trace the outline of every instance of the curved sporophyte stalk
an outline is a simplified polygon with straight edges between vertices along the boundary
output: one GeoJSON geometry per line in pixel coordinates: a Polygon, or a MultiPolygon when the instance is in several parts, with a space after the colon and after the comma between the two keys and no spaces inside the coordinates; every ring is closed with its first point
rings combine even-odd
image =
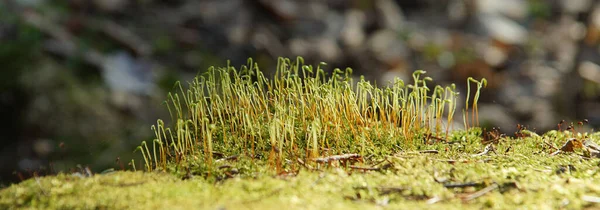
{"type": "Polygon", "coordinates": [[[145,164],[147,172],[148,171],[150,171],[154,168],[151,166],[152,160],[152,158],[150,153],[148,149],[146,141],[142,141],[141,145],[137,147],[135,151],[141,151],[145,164]]]}
{"type": "Polygon", "coordinates": [[[478,81],[471,77],[470,76],[467,80],[467,93],[465,107],[466,107],[464,121],[465,119],[465,129],[471,128],[469,127],[468,118],[468,105],[470,94],[470,84],[471,82],[477,85],[477,89],[474,95],[472,104],[471,123],[475,123],[475,126],[479,126],[478,108],[477,104],[479,99],[481,89],[487,86],[487,81],[484,77],[479,81],[478,81]]]}
{"type": "Polygon", "coordinates": [[[423,103],[422,96],[423,96],[422,92],[424,92],[423,88],[418,86],[420,82],[421,84],[420,75],[427,73],[423,70],[417,70],[413,72],[412,76],[414,81],[413,92],[415,95],[412,99],[416,101],[415,102],[416,107],[414,109],[414,113],[416,117],[416,122],[420,122],[415,124],[416,125],[416,129],[420,129],[420,123],[422,118],[422,114],[421,113],[423,109],[424,104],[423,103]]]}
{"type": "MultiPolygon", "coordinates": [[[[318,164],[314,159],[326,155],[365,153],[375,151],[379,154],[392,153],[395,148],[414,148],[421,144],[417,137],[433,134],[439,136],[443,125],[443,118],[447,109],[446,137],[451,129],[458,93],[455,86],[429,88],[432,78],[424,76],[425,71],[417,70],[412,75],[414,82],[409,84],[396,78],[390,86],[382,88],[362,77],[355,84],[351,75],[353,69],[347,68],[343,71],[337,68],[330,72],[325,69],[326,63],[319,63],[315,67],[306,64],[300,56],[294,60],[279,57],[273,78],[267,78],[252,59],[248,59],[247,64],[238,70],[227,63],[226,68],[212,67],[192,80],[185,89],[180,82],[176,92],[168,94],[166,105],[172,119],[169,126],[159,119],[151,128],[154,132],[152,150],[144,141],[137,149],[142,153],[146,170],[176,170],[181,168],[198,167],[204,170],[216,170],[222,162],[214,160],[213,154],[239,155],[253,160],[262,160],[272,163],[278,173],[296,167],[300,159],[303,165],[318,164]]],[[[479,84],[473,105],[473,117],[477,117],[478,92],[487,83],[483,80],[475,82],[479,84]]]]}
{"type": "MultiPolygon", "coordinates": [[[[432,117],[435,119],[434,125],[435,123],[435,130],[436,136],[439,136],[439,133],[441,129],[442,120],[442,116],[444,111],[444,107],[447,100],[443,100],[444,94],[444,88],[438,84],[434,89],[431,100],[433,101],[433,110],[432,110],[435,114],[436,115],[432,117]]],[[[434,121],[433,118],[432,121],[434,121]]]]}
{"type": "Polygon", "coordinates": [[[448,139],[449,131],[449,130],[453,128],[453,118],[456,108],[457,103],[456,102],[459,93],[457,92],[456,91],[456,86],[453,82],[449,87],[446,87],[446,92],[445,90],[446,97],[449,101],[448,106],[448,111],[447,122],[446,133],[445,138],[448,139]]]}
{"type": "MultiPolygon", "coordinates": [[[[431,113],[427,107],[427,99],[429,98],[428,93],[430,90],[427,85],[426,81],[433,81],[431,77],[425,77],[422,81],[421,79],[422,84],[423,84],[421,88],[420,103],[421,115],[422,115],[421,124],[426,127],[426,128],[429,132],[429,116],[431,113]]],[[[434,100],[430,100],[430,104],[434,104],[434,100]]],[[[436,92],[432,93],[435,94],[435,93],[436,92]]]]}

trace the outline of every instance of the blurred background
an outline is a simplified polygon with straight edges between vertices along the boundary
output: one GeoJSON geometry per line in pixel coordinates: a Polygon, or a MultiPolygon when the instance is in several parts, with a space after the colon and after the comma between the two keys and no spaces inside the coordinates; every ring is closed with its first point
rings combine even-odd
{"type": "Polygon", "coordinates": [[[328,62],[328,67],[352,67],[355,73],[383,85],[396,76],[410,81],[412,71],[423,68],[440,86],[456,82],[464,96],[467,77],[487,78],[489,82],[479,105],[480,121],[487,127],[500,126],[503,132],[513,133],[519,123],[541,132],[555,128],[560,120],[590,120],[589,129],[600,126],[600,47],[600,3],[590,0],[336,0],[1,0],[0,8],[0,186],[38,174],[77,170],[89,166],[95,173],[110,168],[129,168],[128,161],[139,156],[133,151],[142,140],[152,140],[151,125],[159,118],[168,119],[167,111],[162,103],[168,91],[174,91],[174,81],[188,81],[211,65],[225,65],[228,59],[235,66],[242,65],[249,56],[258,61],[263,71],[273,71],[278,56],[303,56],[308,63],[328,62]]]}

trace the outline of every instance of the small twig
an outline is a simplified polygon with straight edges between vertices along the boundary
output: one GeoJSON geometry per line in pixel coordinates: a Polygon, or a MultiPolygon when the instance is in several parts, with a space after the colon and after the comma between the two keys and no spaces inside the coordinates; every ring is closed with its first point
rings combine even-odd
{"type": "Polygon", "coordinates": [[[587,195],[583,195],[581,199],[584,201],[592,203],[600,203],[600,197],[587,195]]]}
{"type": "Polygon", "coordinates": [[[345,154],[341,155],[336,155],[325,157],[315,158],[312,160],[318,163],[328,163],[332,161],[338,161],[343,160],[341,161],[352,160],[356,160],[362,157],[358,154],[345,154]]]}
{"type": "Polygon", "coordinates": [[[406,154],[428,154],[426,153],[433,154],[437,154],[440,152],[436,150],[422,150],[420,151],[410,151],[403,153],[406,154]]]}
{"type": "Polygon", "coordinates": [[[433,139],[437,141],[437,142],[441,142],[440,141],[445,143],[449,141],[441,137],[439,137],[433,136],[430,132],[428,135],[427,133],[426,140],[428,143],[429,141],[429,139],[433,139]]]}
{"type": "Polygon", "coordinates": [[[494,149],[493,144],[488,144],[485,148],[483,152],[473,155],[472,155],[473,157],[485,155],[489,153],[490,151],[495,153],[495,147],[494,149]]]}
{"type": "Polygon", "coordinates": [[[409,189],[410,188],[398,187],[378,187],[377,189],[379,190],[381,195],[385,195],[393,193],[401,193],[409,189]]]}
{"type": "Polygon", "coordinates": [[[233,155],[231,156],[230,156],[222,158],[216,160],[215,162],[218,162],[230,160],[238,160],[236,159],[240,156],[238,155],[233,155]]]}
{"type": "Polygon", "coordinates": [[[550,147],[555,150],[558,150],[558,148],[557,148],[553,145],[546,141],[543,141],[544,143],[550,147]]]}
{"type": "Polygon", "coordinates": [[[226,155],[224,154],[216,151],[212,151],[212,153],[213,157],[217,156],[221,157],[224,157],[226,155]]]}
{"type": "Polygon", "coordinates": [[[428,153],[433,154],[437,154],[440,152],[436,150],[421,150],[423,151],[419,151],[419,153],[425,153],[423,154],[428,153]]]}
{"type": "Polygon", "coordinates": [[[436,159],[434,160],[446,162],[450,164],[454,164],[458,162],[459,163],[467,163],[471,161],[467,160],[461,160],[445,159],[436,159]]]}
{"type": "Polygon", "coordinates": [[[442,200],[442,198],[438,196],[435,196],[431,198],[426,201],[427,204],[434,204],[442,200]]]}
{"type": "Polygon", "coordinates": [[[584,141],[583,139],[583,146],[589,149],[595,150],[596,151],[600,151],[600,146],[595,143],[589,139],[585,139],[584,141]]]}
{"type": "Polygon", "coordinates": [[[403,151],[403,150],[399,145],[395,145],[393,146],[397,148],[401,151],[403,151]]]}
{"type": "Polygon", "coordinates": [[[469,182],[467,183],[454,183],[444,184],[443,186],[446,188],[458,188],[473,187],[482,186],[483,184],[484,183],[473,182],[469,182]]]}
{"type": "Polygon", "coordinates": [[[383,170],[391,168],[393,166],[393,162],[390,161],[386,158],[384,159],[383,160],[371,165],[371,168],[379,168],[379,170],[383,170]],[[384,164],[381,164],[385,162],[388,162],[384,164]]]}
{"type": "Polygon", "coordinates": [[[310,170],[314,170],[311,166],[307,165],[302,159],[298,158],[297,159],[298,163],[299,163],[304,167],[310,170]]]}
{"type": "Polygon", "coordinates": [[[107,169],[99,173],[99,174],[103,175],[110,174],[116,172],[114,168],[111,168],[107,169]]]}
{"type": "Polygon", "coordinates": [[[498,188],[498,184],[494,183],[493,184],[476,192],[469,195],[463,198],[463,201],[469,201],[475,199],[484,195],[498,188]]]}
{"type": "Polygon", "coordinates": [[[514,188],[518,190],[523,190],[517,182],[505,182],[507,183],[499,184],[498,186],[500,190],[501,193],[503,193],[510,189],[514,188]]]}
{"type": "Polygon", "coordinates": [[[549,156],[553,156],[560,153],[561,152],[574,152],[574,148],[583,146],[578,140],[574,138],[571,138],[567,140],[560,149],[555,152],[554,152],[549,156]]]}
{"type": "Polygon", "coordinates": [[[585,139],[583,142],[583,145],[586,147],[591,148],[596,150],[600,150],[600,146],[589,139],[585,139]]]}
{"type": "MultiPolygon", "coordinates": [[[[377,187],[374,189],[377,189],[380,193],[380,195],[384,195],[394,193],[400,193],[405,191],[410,190],[410,188],[400,187],[377,187]]],[[[354,187],[355,190],[369,190],[369,187],[365,187],[362,186],[358,187],[354,187]]]]}
{"type": "Polygon", "coordinates": [[[600,156],[600,151],[594,149],[588,148],[587,148],[589,153],[589,157],[587,158],[592,157],[599,158],[600,156]]]}
{"type": "Polygon", "coordinates": [[[374,167],[384,162],[386,162],[390,163],[390,161],[386,158],[372,165],[371,167],[374,167]]]}
{"type": "Polygon", "coordinates": [[[538,169],[534,168],[533,170],[535,171],[549,173],[553,171],[549,169],[538,169]]]}
{"type": "Polygon", "coordinates": [[[351,165],[347,167],[349,167],[349,168],[357,170],[372,171],[376,171],[381,170],[381,168],[373,167],[367,167],[357,166],[351,165]]]}
{"type": "Polygon", "coordinates": [[[219,169],[224,169],[231,168],[234,166],[228,165],[222,165],[217,168],[219,169]]]}

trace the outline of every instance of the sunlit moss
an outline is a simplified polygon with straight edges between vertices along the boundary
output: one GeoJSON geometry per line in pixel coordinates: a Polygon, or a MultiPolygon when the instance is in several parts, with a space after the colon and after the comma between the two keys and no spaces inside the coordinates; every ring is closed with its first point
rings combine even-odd
{"type": "MultiPolygon", "coordinates": [[[[294,61],[286,58],[279,58],[274,78],[268,78],[259,70],[258,65],[250,58],[247,64],[239,69],[230,66],[211,68],[204,74],[197,77],[184,88],[180,85],[180,92],[169,94],[166,104],[171,114],[172,125],[168,126],[160,119],[153,128],[156,136],[155,141],[143,143],[138,149],[144,156],[145,169],[149,171],[170,169],[169,164],[176,164],[175,169],[188,169],[199,166],[211,171],[214,159],[213,154],[240,155],[265,160],[278,173],[287,168],[299,168],[297,159],[312,165],[310,160],[319,156],[352,153],[385,155],[393,153],[398,148],[418,148],[427,136],[448,137],[459,95],[455,85],[431,88],[426,84],[433,79],[425,76],[426,71],[418,70],[413,73],[413,80],[410,84],[396,78],[388,87],[379,87],[361,78],[355,82],[350,69],[335,69],[329,74],[324,70],[325,62],[315,66],[304,64],[304,60],[299,57],[294,61]]],[[[468,80],[480,84],[474,95],[472,119],[476,125],[477,99],[484,80],[480,81],[468,80]]]]}

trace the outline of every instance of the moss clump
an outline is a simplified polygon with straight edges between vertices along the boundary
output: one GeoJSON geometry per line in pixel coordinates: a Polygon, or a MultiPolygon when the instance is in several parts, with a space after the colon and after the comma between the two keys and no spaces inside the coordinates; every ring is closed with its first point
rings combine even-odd
{"type": "MultiPolygon", "coordinates": [[[[456,107],[458,96],[455,85],[428,87],[433,79],[423,76],[426,72],[421,70],[413,72],[413,81],[409,84],[397,79],[386,87],[379,87],[363,79],[355,82],[350,70],[335,69],[328,75],[323,68],[326,64],[322,63],[316,66],[306,65],[301,57],[294,60],[280,58],[273,79],[268,79],[251,59],[238,70],[230,66],[219,68],[210,68],[208,72],[194,79],[185,91],[180,85],[180,92],[169,94],[167,104],[172,116],[172,127],[159,120],[153,128],[156,138],[151,143],[143,142],[138,149],[144,154],[145,170],[195,171],[199,168],[210,173],[214,168],[215,154],[237,155],[259,161],[264,161],[278,173],[297,171],[302,165],[316,167],[314,159],[321,157],[344,154],[356,154],[361,157],[372,154],[377,156],[393,154],[399,148],[418,148],[432,136],[439,139],[448,138],[456,107]]],[[[479,81],[470,78],[468,82],[475,82],[480,86],[474,91],[472,115],[468,115],[469,110],[464,110],[465,127],[476,125],[477,99],[485,80],[479,81]]]]}
{"type": "Polygon", "coordinates": [[[464,110],[463,117],[466,129],[453,131],[441,122],[442,116],[452,119],[458,94],[452,86],[429,89],[426,84],[430,79],[419,79],[423,71],[414,72],[414,84],[408,85],[398,80],[387,88],[379,88],[363,80],[354,85],[348,71],[336,70],[327,78],[320,64],[315,70],[299,59],[294,63],[287,59],[280,59],[275,79],[269,81],[251,61],[239,71],[232,68],[214,69],[190,83],[188,90],[169,95],[168,105],[173,117],[173,128],[161,121],[153,128],[157,138],[150,144],[144,142],[139,148],[144,156],[145,167],[149,172],[117,172],[89,177],[73,174],[30,179],[0,191],[0,209],[21,208],[65,209],[79,208],[110,209],[200,208],[205,209],[279,209],[283,206],[299,209],[375,209],[384,206],[396,209],[432,208],[451,209],[561,208],[574,209],[598,207],[600,187],[599,162],[600,146],[596,146],[600,133],[581,133],[583,122],[564,131],[552,131],[541,136],[520,126],[515,138],[506,137],[497,130],[486,131],[477,127],[477,97],[486,80],[478,81],[470,78],[467,82],[477,84],[470,110],[464,110]]]}

